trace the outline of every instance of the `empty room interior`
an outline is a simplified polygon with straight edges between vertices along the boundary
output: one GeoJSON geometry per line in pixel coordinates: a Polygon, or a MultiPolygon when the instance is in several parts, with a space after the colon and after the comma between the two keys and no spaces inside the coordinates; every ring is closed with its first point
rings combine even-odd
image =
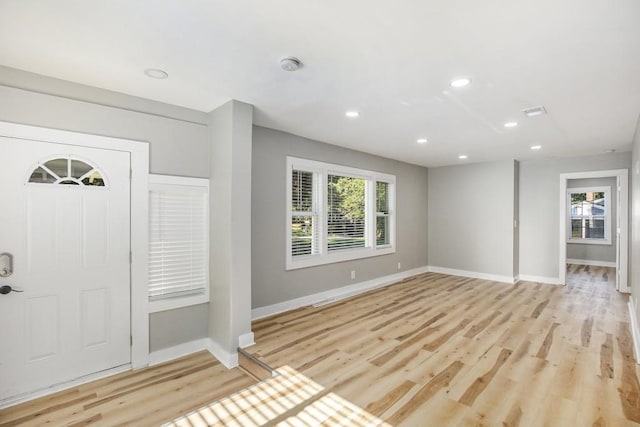
{"type": "Polygon", "coordinates": [[[274,426],[640,426],[640,2],[634,1],[376,1],[140,1],[2,0],[0,10],[0,425],[274,426]]]}

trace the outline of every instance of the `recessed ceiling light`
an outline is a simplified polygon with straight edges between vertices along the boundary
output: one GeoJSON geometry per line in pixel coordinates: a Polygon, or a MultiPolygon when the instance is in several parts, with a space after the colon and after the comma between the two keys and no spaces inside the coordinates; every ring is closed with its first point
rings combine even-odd
{"type": "Polygon", "coordinates": [[[608,154],[613,153],[617,152],[616,151],[616,149],[611,148],[603,150],[603,152],[608,154]]]}
{"type": "Polygon", "coordinates": [[[540,145],[534,145],[529,148],[532,150],[539,150],[543,147],[540,145]]]}
{"type": "Polygon", "coordinates": [[[518,126],[518,122],[506,122],[505,124],[504,122],[504,127],[507,128],[513,128],[518,126]]]}
{"type": "Polygon", "coordinates": [[[419,138],[421,139],[417,139],[417,143],[422,144],[424,144],[428,142],[426,138],[419,138]]]}
{"type": "Polygon", "coordinates": [[[468,158],[468,156],[466,155],[459,155],[458,157],[459,159],[464,160],[468,158]]]}
{"type": "Polygon", "coordinates": [[[462,78],[457,78],[450,81],[450,86],[455,88],[459,88],[464,87],[470,84],[472,79],[464,77],[462,78]]]}
{"type": "Polygon", "coordinates": [[[288,57],[280,60],[281,68],[286,71],[295,71],[302,67],[302,63],[298,58],[292,57],[288,57]]]}
{"type": "Polygon", "coordinates": [[[357,111],[347,111],[345,114],[346,116],[350,118],[354,118],[359,117],[360,113],[357,111]]]}
{"type": "Polygon", "coordinates": [[[164,79],[168,78],[168,73],[160,69],[145,69],[144,72],[148,77],[156,79],[164,79]]]}
{"type": "Polygon", "coordinates": [[[546,110],[544,106],[535,106],[537,107],[533,107],[522,110],[523,113],[528,117],[533,117],[541,115],[546,114],[546,110]]]}

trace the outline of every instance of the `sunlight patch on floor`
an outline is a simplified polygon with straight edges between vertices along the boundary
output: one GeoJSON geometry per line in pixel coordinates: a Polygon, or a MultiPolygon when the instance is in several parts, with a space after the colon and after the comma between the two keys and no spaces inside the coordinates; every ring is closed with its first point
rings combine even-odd
{"type": "Polygon", "coordinates": [[[261,426],[267,423],[274,423],[278,426],[289,427],[333,426],[379,426],[390,427],[386,423],[334,393],[326,393],[323,387],[288,366],[277,369],[273,377],[169,422],[164,426],[175,427],[229,426],[249,427],[261,426]]]}

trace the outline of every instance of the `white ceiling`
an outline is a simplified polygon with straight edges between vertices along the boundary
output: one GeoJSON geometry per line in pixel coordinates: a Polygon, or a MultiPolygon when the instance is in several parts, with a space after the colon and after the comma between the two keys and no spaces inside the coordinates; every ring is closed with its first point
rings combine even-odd
{"type": "Polygon", "coordinates": [[[380,1],[364,0],[4,0],[0,2],[0,64],[207,112],[233,98],[255,105],[255,123],[322,141],[427,166],[461,163],[458,154],[468,154],[468,162],[595,154],[609,148],[629,150],[640,107],[640,1],[636,0],[431,0],[380,1]],[[288,55],[298,56],[305,64],[298,72],[284,72],[278,61],[288,55]],[[527,119],[519,110],[544,104],[549,115],[527,119]],[[167,80],[153,80],[142,74],[145,68],[161,68],[170,74],[167,80]],[[450,78],[469,75],[473,84],[460,90],[449,87],[450,78]],[[351,108],[362,112],[358,119],[347,119],[343,113],[351,108]],[[502,123],[513,120],[520,122],[517,128],[505,129],[502,123]],[[416,144],[418,137],[428,137],[429,144],[416,144]],[[542,149],[534,153],[528,147],[540,144],[542,149]]]}

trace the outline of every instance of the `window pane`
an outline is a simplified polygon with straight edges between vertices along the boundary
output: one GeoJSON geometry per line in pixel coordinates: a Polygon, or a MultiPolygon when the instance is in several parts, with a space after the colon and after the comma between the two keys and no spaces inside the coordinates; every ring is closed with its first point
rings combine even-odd
{"type": "Polygon", "coordinates": [[[57,158],[59,159],[54,159],[46,162],[44,165],[55,174],[59,177],[63,178],[68,176],[68,159],[62,158],[57,158]]]}
{"type": "Polygon", "coordinates": [[[388,213],[389,209],[388,208],[388,183],[377,181],[376,184],[376,211],[383,213],[388,213]]]}
{"type": "Polygon", "coordinates": [[[50,174],[45,170],[41,167],[39,167],[35,170],[34,170],[30,177],[29,182],[38,183],[53,183],[58,179],[50,174]]]}
{"type": "Polygon", "coordinates": [[[583,220],[581,219],[572,219],[571,224],[572,228],[571,233],[572,238],[582,238],[583,229],[582,224],[583,220]]]}
{"type": "Polygon", "coordinates": [[[313,239],[314,223],[312,216],[293,216],[292,219],[292,249],[291,247],[292,256],[309,255],[317,252],[314,249],[314,243],[313,239]]]}
{"type": "Polygon", "coordinates": [[[587,225],[585,228],[585,237],[592,239],[605,239],[605,220],[602,218],[591,218],[587,220],[587,225]]]}
{"type": "Polygon", "coordinates": [[[93,172],[82,180],[83,184],[87,186],[104,186],[104,181],[101,175],[98,171],[94,170],[93,172]]]}
{"type": "Polygon", "coordinates": [[[80,178],[91,170],[93,169],[93,167],[84,162],[77,160],[70,160],[71,175],[69,176],[76,178],[80,178]]]}
{"type": "Polygon", "coordinates": [[[311,212],[313,209],[313,172],[293,170],[292,173],[292,211],[296,211],[311,212]]]}
{"type": "Polygon", "coordinates": [[[328,204],[327,233],[327,245],[329,251],[361,247],[365,247],[365,179],[347,177],[336,175],[328,175],[327,200],[328,204]]]}
{"type": "Polygon", "coordinates": [[[389,216],[378,216],[376,219],[376,245],[385,245],[389,244],[389,237],[388,228],[389,216]]]}

